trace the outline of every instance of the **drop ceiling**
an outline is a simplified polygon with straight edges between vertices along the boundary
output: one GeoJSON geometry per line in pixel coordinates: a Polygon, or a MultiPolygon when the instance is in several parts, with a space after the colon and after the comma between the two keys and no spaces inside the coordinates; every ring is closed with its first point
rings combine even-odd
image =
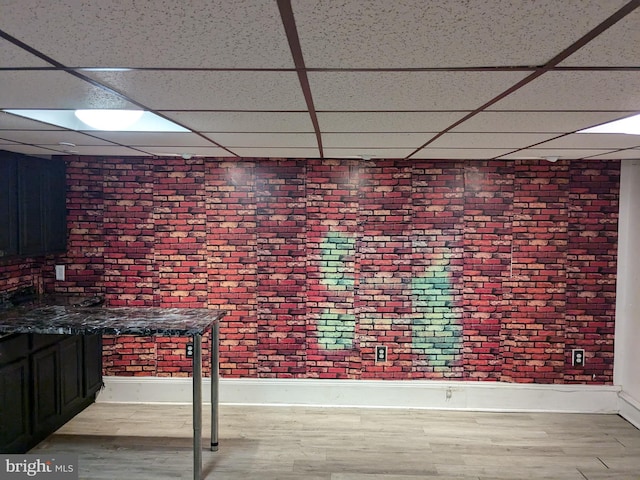
{"type": "Polygon", "coordinates": [[[348,158],[467,159],[568,158],[640,158],[640,136],[617,134],[576,134],[578,130],[640,113],[640,0],[194,0],[177,2],[173,0],[3,0],[0,18],[0,109],[128,108],[149,110],[190,130],[182,133],[72,131],[0,112],[0,149],[41,156],[58,155],[166,156],[348,158]]]}

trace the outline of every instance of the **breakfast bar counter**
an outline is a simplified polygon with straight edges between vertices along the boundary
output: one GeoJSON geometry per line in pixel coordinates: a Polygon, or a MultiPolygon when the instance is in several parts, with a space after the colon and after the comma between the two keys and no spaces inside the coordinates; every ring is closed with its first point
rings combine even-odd
{"type": "Polygon", "coordinates": [[[121,307],[111,308],[64,305],[45,305],[39,306],[17,307],[0,312],[0,334],[26,333],[30,334],[109,335],[166,336],[190,336],[193,340],[193,426],[194,480],[200,480],[202,470],[202,336],[210,330],[212,334],[211,351],[211,450],[215,451],[218,447],[218,357],[219,332],[218,321],[225,315],[222,311],[210,309],[143,307],[121,307]]]}

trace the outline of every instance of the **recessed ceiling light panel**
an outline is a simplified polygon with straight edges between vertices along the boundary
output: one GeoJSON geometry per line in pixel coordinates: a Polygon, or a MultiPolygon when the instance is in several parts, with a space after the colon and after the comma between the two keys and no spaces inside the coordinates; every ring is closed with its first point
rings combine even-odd
{"type": "Polygon", "coordinates": [[[118,131],[141,132],[189,132],[191,131],[151,112],[140,110],[48,110],[26,109],[6,109],[5,112],[76,131],[118,131]]]}
{"type": "Polygon", "coordinates": [[[106,109],[94,110],[84,110],[75,110],[75,116],[85,124],[97,130],[116,131],[126,131],[140,120],[144,112],[140,110],[110,110],[106,109]]]}
{"type": "Polygon", "coordinates": [[[578,131],[577,133],[616,133],[636,135],[640,135],[640,113],[626,118],[610,122],[578,131]]]}

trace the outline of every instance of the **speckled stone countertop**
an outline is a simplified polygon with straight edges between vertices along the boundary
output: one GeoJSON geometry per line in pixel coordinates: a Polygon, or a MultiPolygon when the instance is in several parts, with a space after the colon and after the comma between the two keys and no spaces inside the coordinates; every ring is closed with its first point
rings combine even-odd
{"type": "Polygon", "coordinates": [[[170,336],[191,336],[195,334],[202,334],[209,330],[214,323],[224,316],[224,311],[209,309],[167,308],[151,307],[121,307],[113,308],[73,306],[69,305],[53,305],[37,306],[18,307],[0,312],[0,333],[78,334],[108,334],[117,335],[121,334],[145,336],[153,335],[170,336]]]}

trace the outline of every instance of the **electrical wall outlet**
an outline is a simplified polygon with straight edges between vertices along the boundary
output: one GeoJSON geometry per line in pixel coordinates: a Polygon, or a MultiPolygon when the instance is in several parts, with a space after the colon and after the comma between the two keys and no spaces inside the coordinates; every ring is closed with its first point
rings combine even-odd
{"type": "Polygon", "coordinates": [[[188,358],[192,358],[194,354],[194,347],[193,343],[187,343],[186,346],[186,357],[188,358]]]}
{"type": "Polygon", "coordinates": [[[585,353],[584,349],[573,349],[572,352],[572,366],[579,367],[584,367],[585,365],[585,353]]]}
{"type": "Polygon", "coordinates": [[[58,281],[64,281],[65,279],[65,265],[55,265],[55,279],[58,281]]]}
{"type": "Polygon", "coordinates": [[[381,345],[377,345],[375,348],[375,363],[384,362],[388,361],[387,360],[387,346],[381,345]]]}

